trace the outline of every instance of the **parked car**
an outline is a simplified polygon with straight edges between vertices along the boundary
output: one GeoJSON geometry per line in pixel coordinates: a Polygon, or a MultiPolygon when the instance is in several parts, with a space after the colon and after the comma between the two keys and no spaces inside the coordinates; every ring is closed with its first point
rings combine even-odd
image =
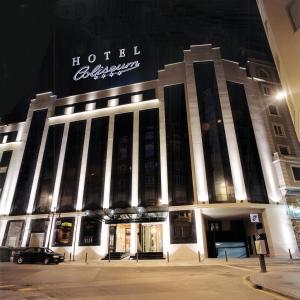
{"type": "Polygon", "coordinates": [[[52,263],[58,264],[59,263],[64,261],[64,255],[57,253],[53,252],[52,250],[48,248],[36,247],[31,247],[16,251],[14,255],[13,260],[15,263],[21,264],[26,262],[30,263],[34,263],[38,262],[43,263],[46,265],[52,263]]]}

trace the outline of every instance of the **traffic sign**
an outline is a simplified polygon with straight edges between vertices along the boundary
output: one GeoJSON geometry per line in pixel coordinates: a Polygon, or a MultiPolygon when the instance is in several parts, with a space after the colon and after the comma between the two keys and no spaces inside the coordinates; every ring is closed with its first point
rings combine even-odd
{"type": "Polygon", "coordinates": [[[259,217],[257,213],[253,213],[255,214],[250,214],[250,219],[252,223],[259,223],[260,222],[259,217]]]}

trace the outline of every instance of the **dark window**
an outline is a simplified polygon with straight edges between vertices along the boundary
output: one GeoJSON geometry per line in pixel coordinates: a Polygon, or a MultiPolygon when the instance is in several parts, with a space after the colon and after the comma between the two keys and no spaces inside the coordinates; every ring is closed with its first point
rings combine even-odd
{"type": "Polygon", "coordinates": [[[126,113],[126,114],[115,115],[114,137],[113,146],[112,175],[111,178],[110,201],[110,206],[114,208],[121,207],[127,207],[131,206],[131,185],[132,177],[131,173],[132,163],[132,145],[133,123],[133,113],[126,113]]]}
{"type": "Polygon", "coordinates": [[[200,116],[205,163],[209,198],[210,202],[233,202],[235,198],[227,145],[221,108],[217,84],[214,66],[213,62],[194,63],[194,65],[197,93],[199,112],[200,116]]]}
{"type": "Polygon", "coordinates": [[[10,162],[11,161],[12,151],[4,151],[1,159],[0,166],[0,198],[2,193],[4,187],[7,174],[10,162]]]}
{"type": "Polygon", "coordinates": [[[264,95],[266,96],[270,96],[271,95],[271,91],[269,86],[267,86],[263,85],[262,87],[264,95]]]}
{"type": "Polygon", "coordinates": [[[271,115],[278,115],[277,107],[274,105],[269,105],[269,111],[271,115]]]}
{"type": "Polygon", "coordinates": [[[222,225],[221,221],[208,221],[209,231],[215,232],[216,231],[222,231],[222,225]]]}
{"type": "Polygon", "coordinates": [[[124,95],[119,95],[118,97],[119,101],[119,105],[130,104],[131,102],[131,94],[122,94],[124,95]]]}
{"type": "Polygon", "coordinates": [[[273,125],[274,131],[276,136],[283,137],[285,136],[284,130],[282,125],[273,124],[275,125],[273,125]]]}
{"type": "Polygon", "coordinates": [[[156,206],[160,197],[160,154],[159,127],[159,109],[152,109],[139,112],[139,122],[140,120],[139,129],[139,203],[140,206],[156,206]]]}
{"type": "Polygon", "coordinates": [[[61,145],[63,132],[64,128],[64,124],[60,124],[58,125],[54,125],[49,127],[47,138],[41,169],[36,193],[34,209],[34,213],[46,213],[50,211],[50,207],[52,202],[53,191],[56,177],[56,174],[60,152],[61,145]]]}
{"type": "Polygon", "coordinates": [[[65,115],[64,114],[66,106],[57,106],[55,109],[55,116],[65,115]]]}
{"type": "Polygon", "coordinates": [[[56,219],[55,224],[55,231],[52,246],[56,247],[59,246],[70,246],[72,245],[73,235],[74,230],[75,218],[69,217],[71,218],[62,218],[56,219]]]}
{"type": "Polygon", "coordinates": [[[156,98],[155,91],[155,89],[149,89],[151,90],[146,90],[141,92],[139,92],[143,94],[143,101],[152,100],[156,98]]]}
{"type": "Polygon", "coordinates": [[[300,181],[300,167],[292,167],[293,174],[295,181],[300,181]]]}
{"type": "Polygon", "coordinates": [[[107,99],[100,99],[96,101],[96,109],[99,109],[107,107],[107,99]]]}
{"type": "Polygon", "coordinates": [[[107,145],[108,129],[108,125],[109,117],[99,118],[92,120],[87,164],[84,194],[83,206],[85,210],[91,210],[98,209],[102,207],[103,199],[104,185],[105,175],[106,155],[107,145]]]}
{"type": "Polygon", "coordinates": [[[258,70],[258,74],[260,78],[267,80],[270,78],[269,72],[267,70],[259,68],[261,69],[258,70]]]}
{"type": "Polygon", "coordinates": [[[17,137],[17,133],[18,133],[17,131],[13,131],[11,132],[1,133],[0,136],[0,142],[3,143],[3,142],[8,143],[15,142],[17,137]],[[6,141],[4,140],[5,136],[7,136],[6,141]]]}
{"type": "Polygon", "coordinates": [[[282,155],[289,155],[290,153],[289,152],[289,148],[286,146],[279,146],[279,150],[282,155]]]}
{"type": "Polygon", "coordinates": [[[89,217],[83,217],[81,218],[81,222],[80,237],[79,246],[95,246],[100,245],[101,231],[101,222],[102,221],[97,218],[89,217]]]}
{"type": "Polygon", "coordinates": [[[81,103],[76,103],[74,106],[74,111],[75,113],[80,112],[84,112],[85,110],[85,108],[86,102],[79,102],[81,103]]]}
{"type": "Polygon", "coordinates": [[[169,213],[170,219],[170,231],[171,229],[170,240],[171,244],[181,244],[196,243],[197,241],[196,235],[195,220],[194,211],[174,211],[169,213]]]}
{"type": "Polygon", "coordinates": [[[241,161],[247,194],[250,202],[267,203],[268,199],[263,175],[258,151],[255,137],[245,91],[243,85],[231,82],[227,82],[227,84],[232,112],[241,161]]]}
{"type": "Polygon", "coordinates": [[[44,128],[47,112],[47,110],[43,110],[39,111],[35,111],[33,115],[24,152],[19,174],[16,186],[11,212],[12,215],[22,214],[26,214],[29,199],[32,185],[37,160],[44,128]]]}
{"type": "Polygon", "coordinates": [[[48,229],[49,220],[47,219],[34,219],[32,220],[31,220],[29,232],[27,241],[26,246],[33,247],[45,247],[47,229],[48,229]]]}
{"type": "Polygon", "coordinates": [[[83,147],[85,133],[85,129],[86,121],[79,121],[77,122],[72,122],[70,125],[66,150],[62,175],[61,182],[59,198],[58,200],[59,212],[63,212],[74,211],[76,203],[80,173],[83,147]]]}
{"type": "Polygon", "coordinates": [[[169,202],[173,205],[193,204],[193,195],[192,182],[191,167],[189,143],[187,121],[185,100],[184,85],[180,84],[164,88],[165,99],[166,129],[167,148],[168,180],[169,202]],[[182,177],[182,181],[177,181],[178,177],[182,177]]]}
{"type": "Polygon", "coordinates": [[[3,246],[14,247],[20,247],[21,245],[24,229],[24,227],[25,221],[21,220],[22,221],[8,221],[4,237],[2,244],[3,246]]]}

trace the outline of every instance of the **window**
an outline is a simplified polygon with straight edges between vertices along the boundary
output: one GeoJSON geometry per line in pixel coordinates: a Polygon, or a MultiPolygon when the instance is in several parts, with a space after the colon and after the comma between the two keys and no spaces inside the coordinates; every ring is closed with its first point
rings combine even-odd
{"type": "Polygon", "coordinates": [[[292,170],[295,182],[296,181],[300,181],[300,166],[298,167],[292,167],[292,170]]]}
{"type": "Polygon", "coordinates": [[[278,116],[279,114],[276,106],[274,105],[269,105],[268,109],[269,107],[269,113],[272,115],[274,115],[278,116]]]}
{"type": "Polygon", "coordinates": [[[285,137],[285,134],[283,126],[280,124],[273,124],[274,131],[276,136],[281,137],[285,137]]]}
{"type": "Polygon", "coordinates": [[[266,96],[270,96],[271,94],[271,88],[270,87],[266,85],[262,85],[263,94],[266,96]]]}
{"type": "Polygon", "coordinates": [[[297,31],[300,27],[300,0],[295,0],[287,7],[290,18],[294,31],[297,31]]]}
{"type": "Polygon", "coordinates": [[[258,76],[263,79],[268,80],[270,77],[270,75],[268,71],[264,69],[260,68],[259,68],[258,72],[258,76]]]}
{"type": "Polygon", "coordinates": [[[195,243],[197,242],[196,233],[195,219],[194,215],[194,211],[172,211],[174,212],[170,212],[170,221],[171,229],[170,234],[171,232],[170,240],[171,238],[171,244],[182,244],[195,243]]]}
{"type": "Polygon", "coordinates": [[[284,145],[278,145],[279,151],[282,155],[288,155],[290,154],[289,147],[284,145]]]}
{"type": "Polygon", "coordinates": [[[101,235],[101,220],[100,220],[96,217],[97,218],[89,217],[82,217],[81,222],[80,238],[79,243],[80,246],[95,246],[100,245],[101,235]]]}
{"type": "Polygon", "coordinates": [[[2,243],[2,246],[13,247],[20,247],[24,230],[24,226],[25,222],[24,220],[19,220],[21,221],[8,221],[7,225],[4,239],[2,243]]]}

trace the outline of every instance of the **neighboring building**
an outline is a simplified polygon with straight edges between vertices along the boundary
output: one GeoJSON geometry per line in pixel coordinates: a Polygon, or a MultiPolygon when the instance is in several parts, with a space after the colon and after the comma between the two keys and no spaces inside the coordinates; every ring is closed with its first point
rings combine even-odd
{"type": "Polygon", "coordinates": [[[254,242],[257,235],[266,239],[270,256],[288,256],[288,250],[297,255],[299,251],[285,204],[290,191],[300,192],[300,148],[285,101],[274,101],[274,93],[281,89],[275,68],[270,64],[254,60],[248,63],[248,70],[241,68],[237,63],[221,59],[219,48],[203,45],[193,46],[184,52],[184,61],[166,66],[159,72],[156,80],[144,82],[57,99],[52,93],[39,94],[31,103],[26,121],[0,127],[1,137],[0,185],[1,193],[0,211],[1,215],[0,240],[6,246],[46,245],[81,259],[88,253],[89,257],[105,257],[108,253],[117,258],[139,253],[139,257],[158,257],[169,254],[171,259],[198,259],[198,254],[202,257],[223,257],[226,249],[228,256],[245,257],[255,254],[254,242]]]}
{"type": "MultiPolygon", "coordinates": [[[[299,57],[300,49],[300,0],[257,0],[258,6],[273,55],[283,89],[282,95],[286,98],[298,138],[300,140],[300,90],[299,86],[300,78],[300,61],[299,57]]],[[[281,188],[286,191],[288,210],[292,220],[295,232],[298,236],[298,245],[300,242],[300,196],[299,191],[294,189],[293,184],[294,181],[291,182],[285,178],[285,182],[281,182],[281,188]]],[[[297,161],[289,159],[289,163],[297,164],[297,161]]],[[[278,162],[283,161],[278,158],[278,162]]],[[[278,98],[283,98],[279,96],[278,98]]]]}
{"type": "Polygon", "coordinates": [[[299,57],[300,49],[300,0],[257,0],[258,5],[267,36],[273,55],[285,96],[287,100],[290,111],[299,140],[300,138],[300,90],[299,86],[300,78],[300,61],[299,57]]]}

